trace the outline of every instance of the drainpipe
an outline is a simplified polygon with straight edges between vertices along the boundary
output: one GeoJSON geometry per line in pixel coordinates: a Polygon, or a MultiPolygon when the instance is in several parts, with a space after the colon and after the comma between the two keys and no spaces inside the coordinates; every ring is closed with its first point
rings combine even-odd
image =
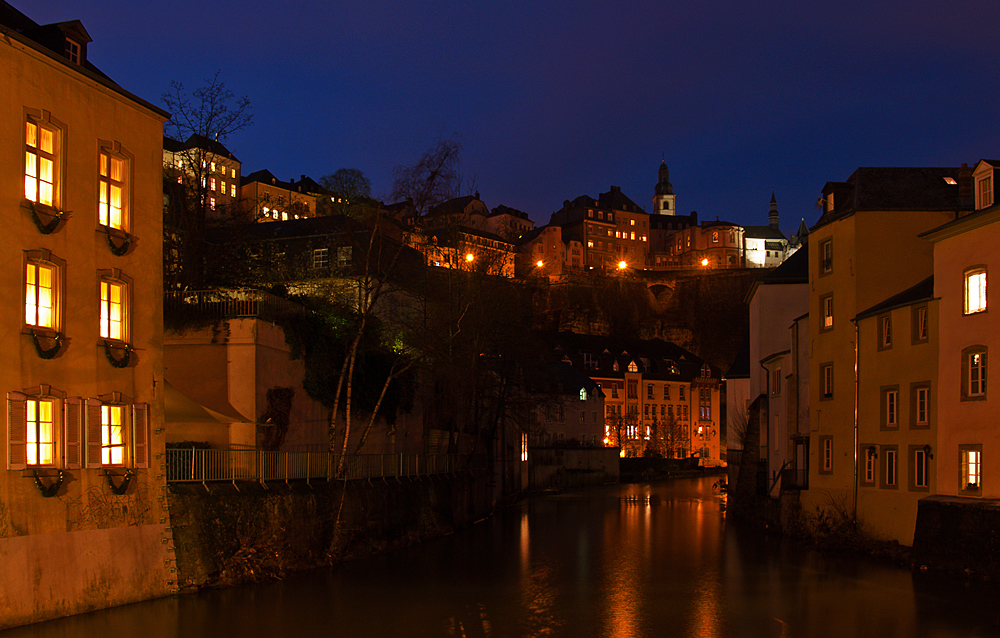
{"type": "MultiPolygon", "coordinates": [[[[770,433],[769,429],[770,419],[770,374],[768,370],[761,361],[757,363],[765,373],[765,396],[767,403],[767,417],[764,421],[764,432],[767,439],[767,468],[770,472],[770,433]]],[[[758,429],[760,433],[760,419],[758,416],[758,429]]],[[[760,434],[758,434],[758,449],[760,448],[759,441],[760,434]]]]}
{"type": "Polygon", "coordinates": [[[860,386],[859,379],[859,324],[856,318],[852,320],[855,327],[854,351],[855,357],[854,365],[855,387],[854,416],[854,476],[853,499],[853,513],[852,522],[854,527],[857,528],[858,495],[859,473],[859,457],[858,453],[859,443],[859,390],[860,386]]]}

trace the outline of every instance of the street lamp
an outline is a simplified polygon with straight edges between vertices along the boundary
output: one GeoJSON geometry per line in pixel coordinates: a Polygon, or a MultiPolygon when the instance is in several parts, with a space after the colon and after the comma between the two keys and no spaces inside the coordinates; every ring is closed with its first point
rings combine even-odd
{"type": "Polygon", "coordinates": [[[624,270],[627,266],[627,262],[623,260],[619,262],[617,266],[619,270],[624,270]]]}
{"type": "Polygon", "coordinates": [[[475,258],[475,257],[472,253],[468,253],[465,257],[466,261],[468,262],[472,262],[475,258]]]}
{"type": "Polygon", "coordinates": [[[541,260],[540,260],[536,262],[536,267],[541,268],[544,266],[544,262],[541,260]]]}
{"type": "Polygon", "coordinates": [[[701,265],[703,266],[707,266],[709,262],[708,258],[703,258],[701,261],[701,265]]]}

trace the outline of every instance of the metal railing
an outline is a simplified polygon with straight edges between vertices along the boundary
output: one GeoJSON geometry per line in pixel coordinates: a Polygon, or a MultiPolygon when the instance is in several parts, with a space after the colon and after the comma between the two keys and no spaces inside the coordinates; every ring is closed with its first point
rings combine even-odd
{"type": "Polygon", "coordinates": [[[448,473],[471,468],[473,464],[469,458],[449,455],[358,454],[354,455],[342,455],[325,452],[294,452],[245,449],[166,449],[167,482],[266,481],[279,481],[321,479],[363,479],[397,477],[415,477],[448,473]],[[338,474],[341,457],[343,461],[342,473],[338,474]]]}
{"type": "Polygon", "coordinates": [[[245,288],[240,289],[188,291],[166,292],[164,300],[165,306],[183,307],[193,309],[208,316],[214,316],[226,318],[257,318],[274,323],[279,315],[303,313],[305,309],[300,305],[258,289],[245,288]]]}

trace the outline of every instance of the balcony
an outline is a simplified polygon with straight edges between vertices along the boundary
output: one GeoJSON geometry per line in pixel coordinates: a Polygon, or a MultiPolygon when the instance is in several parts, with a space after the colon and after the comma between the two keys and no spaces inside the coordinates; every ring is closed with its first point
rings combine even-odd
{"type": "Polygon", "coordinates": [[[188,317],[228,319],[241,318],[256,318],[276,324],[278,317],[304,313],[305,309],[300,305],[258,289],[245,288],[243,289],[213,290],[166,292],[164,298],[164,316],[170,318],[188,317]]]}

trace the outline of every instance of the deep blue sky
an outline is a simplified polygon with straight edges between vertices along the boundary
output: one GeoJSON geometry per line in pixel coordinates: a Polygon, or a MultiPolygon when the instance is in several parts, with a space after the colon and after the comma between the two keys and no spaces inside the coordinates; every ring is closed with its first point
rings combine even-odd
{"type": "Polygon", "coordinates": [[[786,234],[803,218],[812,225],[819,214],[814,204],[825,181],[846,179],[857,166],[954,165],[1000,156],[998,32],[1000,4],[992,0],[786,2],[635,0],[631,1],[405,2],[370,0],[347,2],[81,2],[70,0],[12,0],[15,6],[41,24],[79,18],[93,37],[89,59],[124,87],[156,104],[173,79],[192,89],[217,71],[235,93],[253,101],[254,125],[226,141],[247,172],[267,168],[284,180],[304,173],[316,178],[342,167],[360,168],[372,181],[375,195],[388,199],[394,165],[412,163],[441,136],[459,135],[463,146],[462,164],[490,208],[503,204],[524,210],[540,224],[567,199],[603,192],[613,183],[648,211],[660,158],[667,160],[680,212],[750,224],[765,224],[772,188],[776,193],[786,234]]]}

